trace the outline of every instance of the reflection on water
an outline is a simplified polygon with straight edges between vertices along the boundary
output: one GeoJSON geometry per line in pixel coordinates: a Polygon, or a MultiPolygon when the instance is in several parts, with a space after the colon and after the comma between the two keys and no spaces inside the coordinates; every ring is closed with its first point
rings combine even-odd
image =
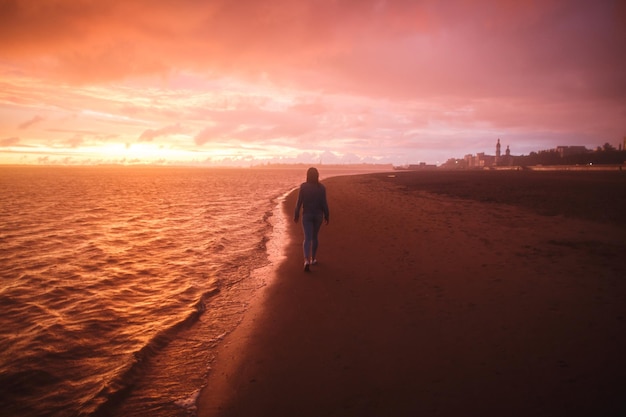
{"type": "Polygon", "coordinates": [[[280,195],[300,183],[302,171],[261,170],[211,170],[184,168],[70,168],[0,167],[0,408],[3,414],[27,416],[88,414],[124,399],[124,415],[141,415],[150,410],[151,415],[186,415],[183,407],[199,388],[212,357],[211,349],[239,318],[244,306],[239,295],[259,284],[247,280],[252,270],[267,263],[265,246],[272,227],[268,221],[280,195]]]}

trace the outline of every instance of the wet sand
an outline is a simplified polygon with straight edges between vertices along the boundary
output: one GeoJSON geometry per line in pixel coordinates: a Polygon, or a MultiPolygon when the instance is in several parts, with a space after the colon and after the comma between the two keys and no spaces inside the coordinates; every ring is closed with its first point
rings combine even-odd
{"type": "MultiPolygon", "coordinates": [[[[289,224],[290,241],[274,282],[258,293],[239,327],[225,338],[198,402],[198,416],[527,416],[618,416],[626,413],[626,240],[626,177],[618,173],[572,176],[555,173],[449,173],[423,173],[417,172],[329,178],[326,182],[332,221],[320,233],[319,263],[308,273],[302,272],[301,225],[289,224]]],[[[285,201],[285,216],[291,218],[295,200],[295,193],[285,201]]]]}

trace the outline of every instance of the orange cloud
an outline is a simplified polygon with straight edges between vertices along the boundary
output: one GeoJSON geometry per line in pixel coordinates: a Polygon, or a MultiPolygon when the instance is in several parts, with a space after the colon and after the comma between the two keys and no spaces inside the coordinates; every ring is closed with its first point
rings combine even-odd
{"type": "Polygon", "coordinates": [[[19,144],[20,140],[18,137],[10,137],[8,138],[0,139],[0,147],[6,147],[13,146],[19,144]]]}
{"type": "Polygon", "coordinates": [[[142,0],[133,1],[49,0],[29,1],[7,0],[0,2],[0,105],[0,137],[20,139],[20,144],[83,147],[129,142],[150,150],[154,141],[193,153],[214,146],[253,149],[278,147],[302,154],[332,150],[342,154],[381,155],[391,158],[438,148],[447,155],[484,150],[475,148],[505,133],[535,144],[539,137],[588,143],[596,137],[619,138],[626,132],[626,56],[626,5],[618,0],[591,2],[583,0],[347,0],[200,1],[142,0]],[[63,136],[62,132],[94,132],[90,135],[63,136]]]}
{"type": "Polygon", "coordinates": [[[166,126],[162,128],[158,129],[148,129],[143,132],[138,139],[141,143],[141,141],[148,141],[148,142],[152,141],[156,138],[164,136],[167,136],[180,133],[184,133],[187,131],[179,124],[175,124],[177,125],[166,126]]]}
{"type": "Polygon", "coordinates": [[[17,127],[20,129],[26,129],[37,123],[38,123],[44,120],[44,118],[39,116],[34,116],[33,118],[22,123],[17,127]]]}
{"type": "Polygon", "coordinates": [[[397,1],[358,0],[339,2],[329,0],[219,1],[120,1],[94,2],[83,0],[43,0],[36,2],[4,1],[0,15],[0,35],[4,40],[2,54],[12,61],[21,61],[32,72],[80,83],[121,79],[146,74],[168,74],[184,69],[243,75],[255,80],[264,75],[274,82],[317,88],[380,95],[415,95],[468,94],[486,96],[497,94],[517,94],[521,91],[562,93],[550,83],[560,70],[576,71],[578,83],[570,83],[566,88],[594,91],[601,79],[624,90],[624,57],[616,52],[624,43],[623,6],[613,1],[590,4],[583,1],[555,0],[495,1],[397,1]]]}

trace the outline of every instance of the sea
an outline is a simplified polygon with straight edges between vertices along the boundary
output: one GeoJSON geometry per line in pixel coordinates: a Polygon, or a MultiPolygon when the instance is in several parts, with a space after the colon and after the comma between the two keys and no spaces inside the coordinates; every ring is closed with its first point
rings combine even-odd
{"type": "Polygon", "coordinates": [[[123,166],[72,167],[0,166],[0,416],[195,416],[196,399],[215,360],[217,346],[241,320],[253,292],[267,284],[284,242],[285,219],[279,206],[285,195],[305,180],[305,169],[215,168],[123,166]]]}

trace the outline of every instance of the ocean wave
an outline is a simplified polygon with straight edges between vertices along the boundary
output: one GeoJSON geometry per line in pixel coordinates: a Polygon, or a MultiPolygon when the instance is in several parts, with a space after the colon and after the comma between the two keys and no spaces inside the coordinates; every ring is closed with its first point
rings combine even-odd
{"type": "Polygon", "coordinates": [[[38,416],[110,415],[119,412],[129,416],[150,404],[152,416],[175,415],[176,402],[198,390],[219,335],[226,334],[238,321],[246,303],[239,301],[240,293],[253,290],[255,284],[244,284],[254,269],[267,264],[266,244],[271,228],[269,220],[276,197],[292,186],[295,176],[286,177],[284,172],[253,174],[244,170],[217,171],[182,169],[111,169],[107,168],[43,169],[5,167],[0,178],[0,273],[0,308],[0,409],[9,415],[38,416]]]}

